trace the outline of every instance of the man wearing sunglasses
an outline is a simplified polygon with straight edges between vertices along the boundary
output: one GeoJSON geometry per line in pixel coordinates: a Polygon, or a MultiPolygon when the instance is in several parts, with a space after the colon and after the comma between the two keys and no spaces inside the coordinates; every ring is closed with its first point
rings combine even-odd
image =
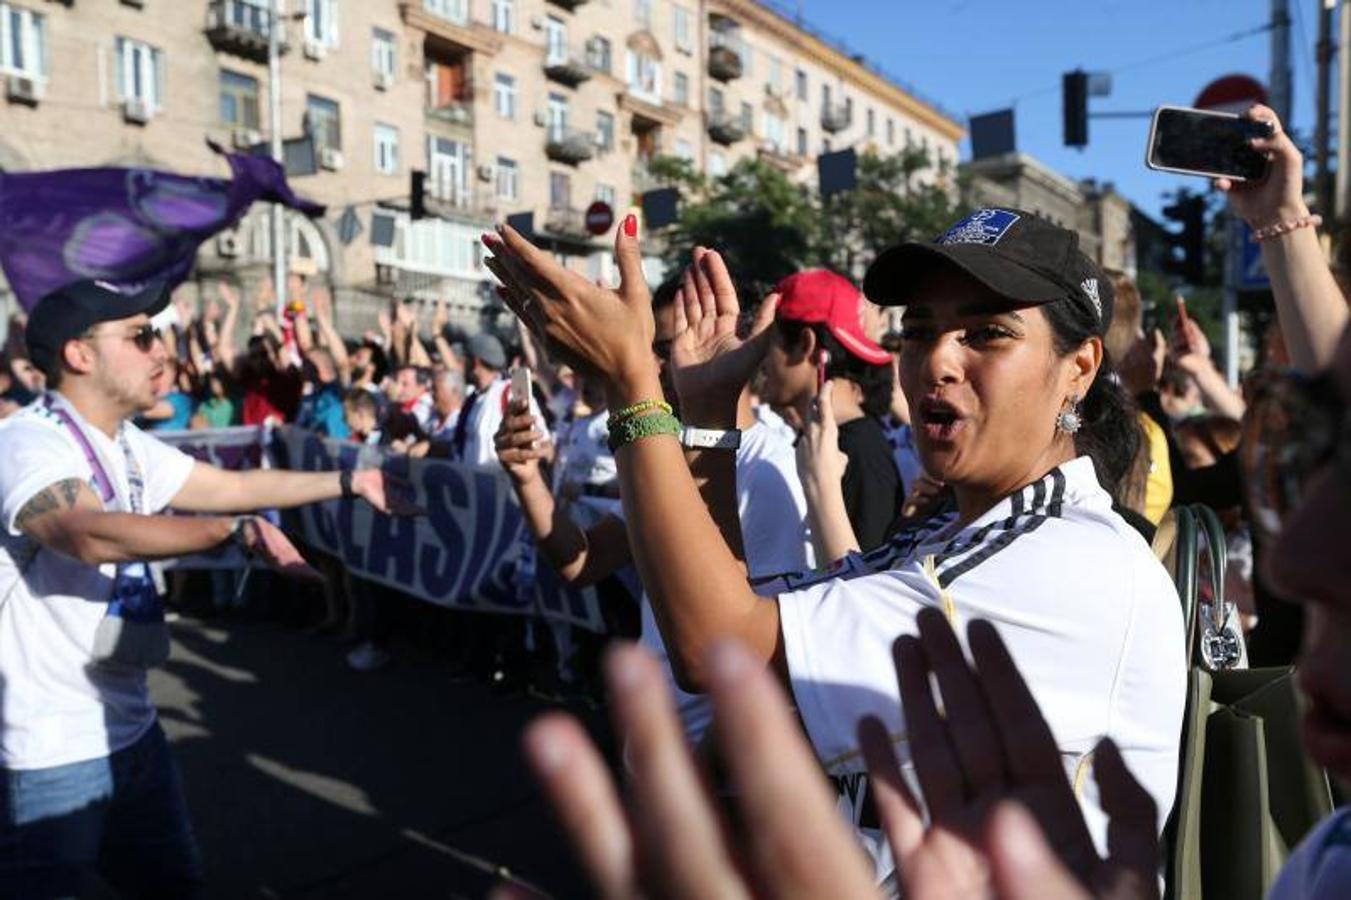
{"type": "Polygon", "coordinates": [[[41,299],[30,314],[26,335],[30,358],[46,374],[48,391],[0,425],[0,745],[0,896],[77,896],[94,870],[127,896],[192,896],[201,880],[201,867],[176,769],[147,690],[146,669],[163,661],[170,646],[162,608],[146,562],[204,551],[235,540],[245,552],[286,573],[317,576],[284,534],[261,517],[232,514],[359,496],[383,512],[413,512],[405,499],[386,503],[386,479],[380,470],[312,473],[273,470],[229,473],[198,461],[140,431],[129,420],[156,403],[156,381],[166,366],[166,350],[150,320],[171,298],[164,283],[127,293],[101,282],[82,280],[41,299]],[[185,517],[160,514],[168,508],[207,515],[185,517]]]}

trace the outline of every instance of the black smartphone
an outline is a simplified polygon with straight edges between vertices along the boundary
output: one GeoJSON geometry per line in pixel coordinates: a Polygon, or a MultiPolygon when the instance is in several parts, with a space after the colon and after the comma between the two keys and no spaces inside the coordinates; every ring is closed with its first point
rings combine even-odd
{"type": "Polygon", "coordinates": [[[1250,145],[1253,138],[1271,136],[1272,124],[1244,118],[1236,114],[1162,105],[1154,113],[1149,135],[1146,164],[1151,169],[1212,178],[1223,177],[1238,181],[1261,181],[1269,171],[1269,160],[1250,145]]]}

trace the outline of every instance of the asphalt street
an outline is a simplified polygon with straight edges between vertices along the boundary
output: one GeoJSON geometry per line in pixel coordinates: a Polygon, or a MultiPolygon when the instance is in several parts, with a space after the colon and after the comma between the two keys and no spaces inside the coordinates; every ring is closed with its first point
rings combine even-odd
{"type": "Polygon", "coordinates": [[[557,897],[587,896],[584,883],[518,752],[521,728],[543,705],[523,696],[496,697],[482,684],[453,682],[444,663],[426,650],[399,647],[394,663],[378,672],[358,673],[345,666],[342,643],[271,625],[205,622],[185,617],[173,625],[172,659],[151,675],[151,689],[183,773],[196,831],[208,865],[208,898],[431,898],[484,896],[505,870],[557,897]]]}

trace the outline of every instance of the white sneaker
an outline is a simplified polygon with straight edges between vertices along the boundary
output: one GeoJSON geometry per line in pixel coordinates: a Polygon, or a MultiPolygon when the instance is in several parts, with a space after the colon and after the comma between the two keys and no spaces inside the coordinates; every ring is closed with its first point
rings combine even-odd
{"type": "Polygon", "coordinates": [[[346,657],[347,665],[357,671],[373,671],[381,668],[388,664],[391,658],[389,653],[378,647],[373,642],[366,642],[349,652],[346,657]]]}

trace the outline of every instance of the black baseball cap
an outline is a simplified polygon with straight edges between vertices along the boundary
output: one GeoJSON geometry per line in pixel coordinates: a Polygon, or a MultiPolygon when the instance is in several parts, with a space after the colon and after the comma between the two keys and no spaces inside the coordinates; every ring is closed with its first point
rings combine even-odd
{"type": "Polygon", "coordinates": [[[1082,307],[1097,320],[1097,334],[1104,335],[1112,320],[1114,297],[1111,283],[1098,266],[1080,251],[1078,234],[1021,209],[985,208],[968,215],[931,242],[908,242],[886,249],[869,268],[864,281],[865,295],[876,304],[892,306],[907,305],[922,274],[936,266],[954,266],[996,293],[1019,305],[1040,305],[1066,298],[1082,307]]]}
{"type": "Polygon", "coordinates": [[[61,287],[42,297],[30,312],[25,334],[29,359],[49,377],[59,369],[62,349],[67,341],[77,338],[99,323],[123,319],[143,313],[152,316],[168,306],[173,287],[165,281],[154,281],[135,291],[125,291],[106,281],[82,280],[61,287]]]}

